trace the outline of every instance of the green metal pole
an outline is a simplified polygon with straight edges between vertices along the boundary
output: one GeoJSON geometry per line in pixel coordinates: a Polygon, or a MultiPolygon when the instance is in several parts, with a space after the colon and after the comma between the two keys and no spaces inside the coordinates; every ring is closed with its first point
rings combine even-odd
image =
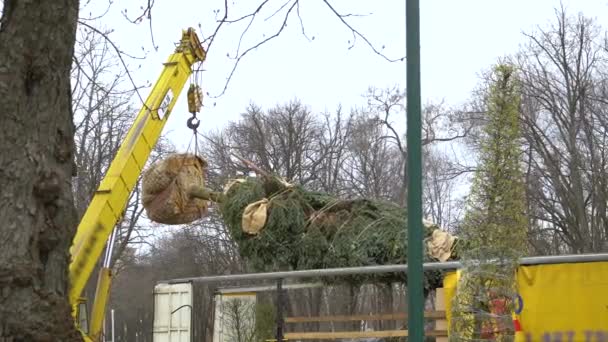
{"type": "Polygon", "coordinates": [[[424,338],[423,260],[422,215],[422,164],[421,141],[421,92],[420,69],[420,34],[419,11],[419,0],[406,0],[406,36],[407,88],[407,152],[408,196],[407,200],[408,222],[408,309],[408,342],[422,342],[424,338]]]}

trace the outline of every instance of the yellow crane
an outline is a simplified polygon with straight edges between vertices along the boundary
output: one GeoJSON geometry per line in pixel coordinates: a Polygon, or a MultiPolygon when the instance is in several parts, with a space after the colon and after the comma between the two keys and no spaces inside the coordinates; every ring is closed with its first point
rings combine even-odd
{"type": "MultiPolygon", "coordinates": [[[[146,163],[180,94],[193,71],[193,65],[205,61],[206,53],[194,29],[190,28],[182,31],[182,37],[175,50],[164,64],[162,72],[138,114],[101,182],[80,222],[70,250],[72,259],[68,269],[70,282],[69,299],[76,325],[83,335],[86,341],[100,341],[112,277],[108,258],[100,270],[91,315],[89,320],[86,299],[81,297],[83,291],[91,276],[107,242],[113,243],[112,235],[116,225],[122,218],[129,198],[146,163]]],[[[200,110],[200,101],[195,101],[200,94],[198,87],[192,85],[188,91],[189,111],[195,113],[200,110]]]]}

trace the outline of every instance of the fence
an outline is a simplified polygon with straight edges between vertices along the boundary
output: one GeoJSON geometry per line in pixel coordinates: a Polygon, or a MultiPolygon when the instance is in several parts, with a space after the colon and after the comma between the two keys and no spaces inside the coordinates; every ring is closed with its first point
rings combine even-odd
{"type": "MultiPolygon", "coordinates": [[[[315,332],[295,332],[285,333],[284,337],[288,340],[321,340],[351,339],[374,338],[401,337],[408,337],[408,329],[396,329],[394,330],[366,331],[349,331],[315,332]]],[[[309,317],[305,316],[297,317],[289,317],[284,320],[286,324],[313,322],[320,322],[367,321],[395,321],[405,323],[408,317],[406,313],[390,313],[388,314],[360,315],[347,315],[325,316],[309,317]]],[[[439,321],[437,325],[441,326],[441,322],[446,320],[446,311],[425,311],[424,318],[439,321]]],[[[437,326],[435,330],[427,331],[426,336],[431,337],[447,337],[447,329],[441,331],[437,326]]]]}
{"type": "MultiPolygon", "coordinates": [[[[187,282],[203,284],[220,283],[231,283],[239,281],[276,281],[276,285],[270,285],[254,287],[240,287],[236,289],[222,289],[223,293],[254,292],[273,291],[276,308],[276,321],[273,328],[275,340],[328,340],[403,337],[408,336],[408,331],[405,324],[408,318],[406,309],[400,309],[395,312],[377,312],[369,314],[342,314],[312,315],[306,316],[300,315],[292,316],[286,315],[283,311],[285,299],[284,294],[285,290],[303,289],[314,287],[322,287],[322,284],[284,284],[285,279],[300,279],[324,277],[335,277],[359,274],[407,273],[407,265],[386,265],[381,266],[342,268],[318,270],[311,270],[231,275],[175,279],[164,282],[170,284],[187,282]],[[324,324],[345,323],[366,323],[373,321],[388,321],[401,323],[401,327],[390,329],[375,330],[363,329],[356,329],[356,324],[351,325],[355,329],[318,329],[318,331],[305,331],[293,327],[299,324],[316,324],[320,326],[324,324]]],[[[446,316],[446,303],[443,288],[437,288],[435,306],[425,313],[426,320],[434,323],[431,329],[426,329],[425,336],[430,337],[436,337],[436,341],[447,341],[448,326],[446,316]]],[[[583,255],[549,256],[524,258],[519,261],[521,265],[532,265],[578,263],[601,261],[608,261],[608,254],[588,254],[583,255]]],[[[460,262],[447,262],[445,263],[426,263],[423,267],[424,271],[441,270],[454,270],[460,268],[460,262]]]]}

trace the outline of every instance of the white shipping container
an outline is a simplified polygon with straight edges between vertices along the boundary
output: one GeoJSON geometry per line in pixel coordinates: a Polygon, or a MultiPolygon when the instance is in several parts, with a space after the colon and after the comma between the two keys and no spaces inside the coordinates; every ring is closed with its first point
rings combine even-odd
{"type": "Polygon", "coordinates": [[[191,283],[179,283],[177,284],[157,284],[154,289],[154,311],[153,334],[153,342],[191,342],[192,330],[192,326],[193,292],[191,283]]]}

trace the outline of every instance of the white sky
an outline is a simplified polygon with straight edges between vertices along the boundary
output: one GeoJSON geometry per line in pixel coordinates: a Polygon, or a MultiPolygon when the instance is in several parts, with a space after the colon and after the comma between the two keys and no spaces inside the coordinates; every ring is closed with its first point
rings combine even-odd
{"type": "MultiPolygon", "coordinates": [[[[333,110],[341,103],[346,109],[366,104],[362,95],[370,85],[381,88],[397,85],[405,87],[405,62],[389,63],[375,53],[359,38],[354,49],[347,49],[353,36],[321,0],[301,0],[300,9],[307,35],[316,39],[310,43],[303,35],[294,9],[285,31],[280,36],[247,55],[241,62],[224,96],[217,99],[206,98],[201,120],[202,130],[221,128],[230,120],[236,120],[251,101],[266,108],[298,97],[314,111],[333,110]]],[[[445,99],[447,104],[455,106],[466,101],[477,82],[478,73],[487,68],[501,56],[515,52],[524,40],[522,32],[534,29],[536,25],[545,25],[554,18],[553,8],[560,5],[558,0],[422,0],[421,5],[421,37],[422,101],[445,99]]],[[[134,75],[137,82],[155,82],[164,62],[173,51],[175,42],[180,38],[182,29],[192,26],[205,38],[216,28],[213,10],[223,10],[223,0],[193,1],[156,1],[152,14],[154,38],[159,50],[151,52],[134,75]]],[[[334,7],[343,13],[373,14],[363,17],[346,18],[377,47],[386,46],[385,53],[392,58],[405,56],[405,0],[387,0],[369,1],[353,0],[332,0],[334,7]]],[[[213,95],[220,93],[234,62],[225,55],[233,55],[244,23],[223,27],[215,41],[205,64],[203,88],[213,95]]],[[[120,13],[128,2],[114,1],[110,13],[100,22],[117,30],[111,35],[124,50],[137,54],[144,45],[148,51],[151,46],[148,22],[138,25],[127,23],[120,13]]],[[[277,0],[270,0],[266,10],[262,11],[246,37],[243,46],[248,47],[274,32],[285,15],[279,15],[267,21],[263,21],[285,2],[277,0]]],[[[184,90],[165,130],[178,148],[185,149],[191,135],[184,122],[187,118],[186,95],[184,90]]],[[[572,14],[580,11],[604,21],[608,18],[608,1],[592,0],[562,0],[572,14]]],[[[231,18],[250,12],[262,0],[230,1],[231,18]]],[[[97,0],[80,14],[85,17],[91,9],[94,15],[106,4],[105,0],[97,0]]],[[[140,0],[127,9],[130,15],[138,14],[138,7],[145,2],[140,0]]],[[[405,117],[392,119],[405,121],[405,117]]]]}

